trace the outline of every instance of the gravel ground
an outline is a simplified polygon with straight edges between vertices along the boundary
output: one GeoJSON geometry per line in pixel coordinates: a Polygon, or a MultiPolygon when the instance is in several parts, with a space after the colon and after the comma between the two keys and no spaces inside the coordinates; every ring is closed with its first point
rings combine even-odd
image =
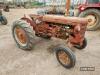
{"type": "Polygon", "coordinates": [[[36,9],[11,9],[11,11],[9,12],[5,12],[3,13],[7,18],[9,22],[8,25],[4,26],[5,25],[0,25],[0,75],[99,75],[100,71],[100,37],[100,31],[98,30],[99,31],[90,32],[86,32],[86,37],[88,41],[88,47],[81,51],[79,50],[75,50],[74,52],[76,56],[77,59],[75,67],[71,69],[66,69],[59,64],[55,56],[55,54],[52,50],[48,49],[52,46],[59,45],[57,44],[62,44],[65,42],[62,40],[60,40],[53,38],[50,40],[46,40],[39,38],[37,38],[37,41],[33,50],[31,51],[24,51],[18,48],[15,43],[12,37],[11,30],[11,26],[13,21],[20,18],[21,17],[25,14],[34,13],[36,13],[36,9]],[[80,67],[95,67],[95,71],[80,71],[80,67]]]}

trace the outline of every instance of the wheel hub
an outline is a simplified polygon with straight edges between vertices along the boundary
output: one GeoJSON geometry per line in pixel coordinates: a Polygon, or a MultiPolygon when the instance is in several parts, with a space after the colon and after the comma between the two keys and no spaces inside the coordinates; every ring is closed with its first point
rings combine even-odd
{"type": "Polygon", "coordinates": [[[97,20],[95,15],[89,15],[85,17],[88,19],[88,26],[93,27],[95,24],[97,20]]]}
{"type": "Polygon", "coordinates": [[[21,28],[20,27],[16,27],[15,29],[15,33],[17,37],[19,43],[20,42],[22,44],[26,44],[27,43],[27,39],[25,31],[21,28]]]}
{"type": "Polygon", "coordinates": [[[59,59],[62,63],[66,65],[66,64],[70,64],[70,60],[68,56],[64,51],[60,51],[58,54],[59,59]]]}

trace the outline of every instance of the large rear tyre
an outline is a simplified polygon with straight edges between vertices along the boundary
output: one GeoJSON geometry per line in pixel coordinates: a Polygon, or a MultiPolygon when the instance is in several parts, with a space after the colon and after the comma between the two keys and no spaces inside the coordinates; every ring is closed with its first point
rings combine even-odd
{"type": "Polygon", "coordinates": [[[75,66],[76,58],[74,54],[70,49],[62,47],[57,47],[56,50],[56,57],[58,61],[63,67],[67,68],[71,68],[75,66]]]}
{"type": "Polygon", "coordinates": [[[79,17],[84,17],[88,19],[88,21],[87,30],[92,31],[93,31],[97,30],[100,26],[100,11],[97,9],[88,9],[84,11],[79,14],[79,17]]]}
{"type": "Polygon", "coordinates": [[[12,29],[12,34],[15,41],[18,47],[24,50],[31,50],[33,48],[33,44],[34,36],[35,36],[32,28],[28,23],[22,20],[17,20],[19,21],[15,21],[13,24],[12,29]]]}

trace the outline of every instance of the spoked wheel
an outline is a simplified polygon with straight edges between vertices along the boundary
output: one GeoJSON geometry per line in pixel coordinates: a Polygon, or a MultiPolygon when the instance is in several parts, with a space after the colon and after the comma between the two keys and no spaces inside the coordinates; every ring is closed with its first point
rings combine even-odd
{"type": "Polygon", "coordinates": [[[31,50],[33,47],[34,36],[35,36],[31,27],[28,23],[22,20],[18,20],[17,22],[16,20],[13,24],[12,29],[12,34],[15,41],[19,48],[23,49],[24,50],[31,50]]]}
{"type": "Polygon", "coordinates": [[[1,24],[6,25],[8,23],[6,18],[7,17],[3,16],[1,18],[1,24]]]}
{"type": "Polygon", "coordinates": [[[70,49],[62,47],[58,47],[57,49],[56,47],[56,55],[57,59],[61,65],[65,67],[66,68],[71,68],[75,66],[76,58],[72,51],[70,49]]]}
{"type": "Polygon", "coordinates": [[[86,49],[87,44],[87,40],[88,39],[84,38],[82,45],[76,44],[78,45],[73,46],[76,48],[80,50],[84,49],[85,47],[86,49]]]}

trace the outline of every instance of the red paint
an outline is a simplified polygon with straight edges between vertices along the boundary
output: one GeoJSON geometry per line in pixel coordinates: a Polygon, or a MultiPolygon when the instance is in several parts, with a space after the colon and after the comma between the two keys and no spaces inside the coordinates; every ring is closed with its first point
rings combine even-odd
{"type": "Polygon", "coordinates": [[[22,18],[20,19],[24,20],[32,26],[34,31],[35,31],[35,34],[40,37],[48,36],[53,37],[54,37],[67,40],[68,39],[70,44],[73,46],[76,44],[82,44],[82,43],[84,39],[86,29],[87,25],[87,20],[83,18],[71,17],[60,16],[48,15],[44,15],[40,16],[42,15],[36,15],[32,14],[31,13],[30,18],[28,18],[25,16],[22,18]],[[37,20],[40,22],[36,23],[36,21],[37,20]],[[69,27],[69,29],[67,28],[65,27],[69,27]],[[69,33],[68,34],[68,35],[65,34],[69,33]]]}

